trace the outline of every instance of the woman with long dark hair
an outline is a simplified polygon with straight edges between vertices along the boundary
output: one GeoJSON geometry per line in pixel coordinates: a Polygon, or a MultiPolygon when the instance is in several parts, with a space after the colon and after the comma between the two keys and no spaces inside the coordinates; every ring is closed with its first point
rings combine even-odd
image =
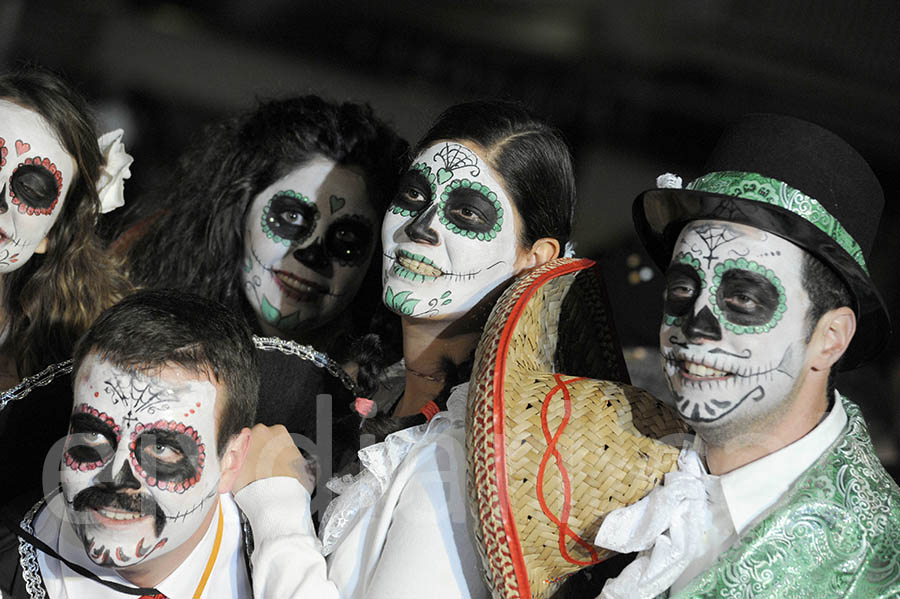
{"type": "Polygon", "coordinates": [[[3,359],[4,390],[20,378],[35,373],[45,366],[70,358],[75,341],[102,311],[132,290],[115,261],[107,256],[95,230],[102,205],[97,185],[109,165],[101,150],[86,102],[69,86],[52,73],[34,67],[0,75],[0,255],[0,321],[3,331],[0,353],[3,359]]]}
{"type": "Polygon", "coordinates": [[[377,268],[369,269],[373,256],[379,256],[377,235],[381,216],[399,177],[408,145],[366,105],[332,102],[310,95],[270,101],[207,128],[183,155],[158,197],[141,200],[145,228],[131,241],[123,239],[133,280],[144,286],[185,289],[220,302],[245,315],[256,332],[301,342],[326,352],[344,346],[352,331],[367,328],[379,286],[377,268]]]}
{"type": "MultiPolygon", "coordinates": [[[[569,239],[575,202],[575,189],[569,150],[558,132],[518,105],[494,100],[455,105],[443,113],[418,145],[411,163],[387,212],[382,228],[384,303],[402,319],[404,361],[394,369],[401,381],[390,398],[380,404],[381,415],[367,420],[362,428],[385,439],[359,451],[363,468],[358,476],[329,485],[342,493],[327,508],[320,531],[327,567],[309,537],[312,526],[287,514],[309,503],[309,496],[290,480],[284,483],[283,515],[257,513],[249,502],[264,488],[253,484],[237,493],[238,503],[248,506],[249,521],[264,533],[253,559],[257,582],[271,596],[412,597],[484,597],[488,594],[480,577],[478,559],[466,525],[465,486],[465,434],[466,372],[486,318],[501,291],[515,278],[557,257],[569,239]],[[274,519],[281,523],[275,541],[265,532],[274,519]],[[282,574],[288,559],[296,576],[282,574]]],[[[278,431],[257,427],[253,446],[271,453],[278,447],[278,431]]],[[[258,473],[250,466],[237,487],[249,483],[258,473]]]]}

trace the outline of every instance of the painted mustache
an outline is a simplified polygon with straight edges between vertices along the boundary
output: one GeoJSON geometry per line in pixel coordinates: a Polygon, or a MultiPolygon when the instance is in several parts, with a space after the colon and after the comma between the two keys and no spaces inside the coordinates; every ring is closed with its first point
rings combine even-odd
{"type": "Polygon", "coordinates": [[[159,537],[166,522],[166,516],[151,496],[142,494],[132,494],[120,492],[121,487],[106,488],[96,487],[90,487],[77,493],[73,500],[72,505],[75,511],[101,510],[111,508],[137,514],[141,517],[151,515],[154,519],[155,534],[159,537]]]}

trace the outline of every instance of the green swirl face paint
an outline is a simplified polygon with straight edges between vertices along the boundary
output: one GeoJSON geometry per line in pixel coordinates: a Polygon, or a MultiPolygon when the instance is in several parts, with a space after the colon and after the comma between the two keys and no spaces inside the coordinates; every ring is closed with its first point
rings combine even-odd
{"type": "Polygon", "coordinates": [[[369,201],[365,178],[353,167],[340,165],[323,157],[316,157],[286,175],[256,195],[247,210],[244,225],[244,258],[240,272],[246,299],[256,314],[258,323],[266,334],[302,341],[304,333],[325,325],[349,305],[360,286],[374,251],[376,213],[369,201]]]}
{"type": "Polygon", "coordinates": [[[721,221],[694,221],[685,226],[674,249],[672,262],[667,270],[664,315],[660,330],[660,345],[664,360],[664,371],[678,410],[699,432],[713,428],[735,434],[784,407],[803,366],[807,348],[806,316],[810,303],[801,278],[804,251],[784,239],[752,227],[721,221]]]}
{"type": "Polygon", "coordinates": [[[515,210],[498,176],[476,151],[464,143],[442,140],[423,150],[405,176],[386,214],[382,229],[384,300],[386,305],[401,315],[417,318],[455,318],[463,314],[499,284],[507,280],[514,272],[518,246],[515,228],[515,210]],[[417,302],[414,309],[409,308],[413,299],[417,302]]]}

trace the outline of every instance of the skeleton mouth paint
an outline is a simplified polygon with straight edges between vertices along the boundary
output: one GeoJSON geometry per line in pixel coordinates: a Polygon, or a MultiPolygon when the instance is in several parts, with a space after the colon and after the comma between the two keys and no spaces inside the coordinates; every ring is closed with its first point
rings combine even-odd
{"type": "Polygon", "coordinates": [[[398,250],[396,254],[396,262],[393,267],[394,274],[409,280],[422,282],[435,280],[439,277],[443,276],[443,271],[437,267],[432,260],[420,254],[414,254],[405,250],[398,250]]]}
{"type": "Polygon", "coordinates": [[[694,221],[684,228],[673,251],[673,260],[666,274],[667,287],[660,341],[665,376],[680,414],[699,429],[730,426],[741,421],[748,422],[773,412],[788,399],[803,364],[806,343],[805,316],[810,302],[801,282],[802,250],[785,240],[751,227],[716,221],[694,221]]]}
{"type": "Polygon", "coordinates": [[[296,301],[303,302],[315,301],[323,295],[329,295],[329,288],[318,283],[301,278],[289,272],[281,270],[272,270],[272,276],[285,295],[286,296],[296,301]]]}

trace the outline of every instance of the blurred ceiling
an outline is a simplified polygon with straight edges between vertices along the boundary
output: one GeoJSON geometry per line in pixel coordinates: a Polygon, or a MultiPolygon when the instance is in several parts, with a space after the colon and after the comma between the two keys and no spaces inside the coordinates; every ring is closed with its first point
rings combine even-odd
{"type": "Polygon", "coordinates": [[[368,101],[405,136],[414,141],[443,107],[474,96],[519,98],[545,114],[565,132],[576,157],[580,211],[574,235],[584,256],[632,237],[629,200],[666,169],[692,178],[726,124],[747,111],[771,111],[791,114],[820,123],[848,140],[870,161],[885,188],[887,203],[871,269],[900,323],[900,272],[893,266],[900,251],[900,183],[900,3],[896,0],[627,0],[436,0],[428,2],[407,0],[214,0],[161,2],[146,0],[0,1],[0,60],[7,64],[29,59],[63,71],[97,99],[124,98],[137,127],[128,129],[146,154],[128,189],[141,190],[141,178],[163,180],[172,158],[202,123],[250,105],[254,98],[313,91],[340,99],[368,101]],[[141,109],[154,117],[141,121],[141,109]]]}
{"type": "Polygon", "coordinates": [[[335,68],[403,90],[414,84],[417,92],[452,99],[477,95],[499,95],[524,99],[572,134],[575,147],[598,136],[608,143],[654,148],[656,152],[700,160],[724,124],[747,110],[775,110],[799,114],[838,131],[880,166],[888,167],[900,153],[900,4],[894,0],[858,0],[853,2],[709,0],[602,2],[587,0],[518,0],[362,1],[230,0],[162,3],[143,0],[61,2],[6,0],[5,43],[9,57],[30,56],[117,84],[136,85],[223,111],[243,103],[249,93],[290,87],[290,81],[332,79],[335,68]]]}

